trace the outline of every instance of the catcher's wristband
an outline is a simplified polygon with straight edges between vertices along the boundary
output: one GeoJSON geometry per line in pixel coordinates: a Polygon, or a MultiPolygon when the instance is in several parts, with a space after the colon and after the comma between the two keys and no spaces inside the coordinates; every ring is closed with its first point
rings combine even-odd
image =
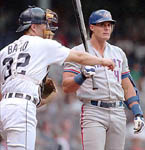
{"type": "Polygon", "coordinates": [[[77,84],[82,85],[83,83],[86,79],[86,77],[81,73],[77,74],[74,78],[74,80],[77,84]]]}

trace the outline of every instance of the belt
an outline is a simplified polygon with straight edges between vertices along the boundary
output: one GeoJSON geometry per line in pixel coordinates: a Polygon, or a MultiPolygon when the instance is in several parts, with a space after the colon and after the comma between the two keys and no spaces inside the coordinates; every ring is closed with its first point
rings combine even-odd
{"type": "Polygon", "coordinates": [[[93,105],[102,107],[107,108],[114,107],[112,108],[119,107],[123,106],[123,102],[122,101],[110,102],[110,103],[99,101],[95,101],[91,100],[91,104],[93,105]]]}
{"type": "Polygon", "coordinates": [[[32,96],[26,94],[20,93],[7,93],[7,94],[3,96],[6,98],[22,98],[30,101],[34,103],[35,105],[37,103],[37,99],[32,96]]]}

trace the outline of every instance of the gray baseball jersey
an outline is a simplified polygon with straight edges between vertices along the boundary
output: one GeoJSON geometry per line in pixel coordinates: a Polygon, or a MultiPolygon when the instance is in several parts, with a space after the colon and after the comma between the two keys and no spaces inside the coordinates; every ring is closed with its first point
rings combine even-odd
{"type": "MultiPolygon", "coordinates": [[[[115,63],[115,67],[114,71],[108,70],[108,68],[100,65],[96,65],[96,73],[94,77],[95,83],[96,83],[98,88],[97,90],[93,90],[92,87],[92,79],[90,78],[86,79],[85,81],[80,87],[77,91],[77,96],[82,100],[102,100],[107,101],[105,100],[113,101],[120,100],[124,100],[124,92],[121,85],[122,75],[125,75],[129,73],[129,71],[127,59],[125,53],[118,47],[112,45],[108,43],[106,43],[106,45],[104,53],[104,58],[109,58],[113,59],[115,63]]],[[[64,72],[72,72],[77,74],[80,73],[82,66],[78,64],[72,63],[65,63],[64,72]]],[[[92,46],[89,40],[88,42],[88,46],[89,52],[90,54],[95,55],[99,57],[102,57],[92,46]]],[[[82,43],[81,45],[74,47],[74,49],[80,51],[84,50],[85,52],[84,47],[82,43]]]]}

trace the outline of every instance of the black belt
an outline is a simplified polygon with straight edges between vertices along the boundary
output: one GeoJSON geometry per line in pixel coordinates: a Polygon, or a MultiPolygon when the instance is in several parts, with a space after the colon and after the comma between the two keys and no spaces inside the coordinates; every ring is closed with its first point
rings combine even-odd
{"type": "Polygon", "coordinates": [[[113,108],[123,106],[123,102],[122,101],[110,102],[106,103],[108,102],[97,101],[91,100],[91,104],[97,106],[103,107],[106,108],[115,107],[113,108]]]}
{"type": "Polygon", "coordinates": [[[21,98],[32,101],[35,105],[37,103],[37,99],[32,96],[26,94],[20,93],[8,93],[3,97],[8,98],[21,98]]]}

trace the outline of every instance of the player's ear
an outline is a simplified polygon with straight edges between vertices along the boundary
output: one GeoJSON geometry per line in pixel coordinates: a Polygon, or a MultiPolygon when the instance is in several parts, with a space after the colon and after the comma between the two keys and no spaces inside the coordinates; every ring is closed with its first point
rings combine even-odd
{"type": "Polygon", "coordinates": [[[34,33],[36,30],[36,24],[32,24],[31,27],[31,29],[34,33]]]}
{"type": "Polygon", "coordinates": [[[31,31],[36,34],[37,34],[39,29],[37,28],[39,28],[39,24],[32,24],[31,27],[31,31]]]}
{"type": "Polygon", "coordinates": [[[113,31],[115,26],[116,25],[112,24],[112,29],[111,34],[113,31]]]}
{"type": "Polygon", "coordinates": [[[94,25],[90,25],[90,29],[93,33],[94,29],[94,25]]]}

